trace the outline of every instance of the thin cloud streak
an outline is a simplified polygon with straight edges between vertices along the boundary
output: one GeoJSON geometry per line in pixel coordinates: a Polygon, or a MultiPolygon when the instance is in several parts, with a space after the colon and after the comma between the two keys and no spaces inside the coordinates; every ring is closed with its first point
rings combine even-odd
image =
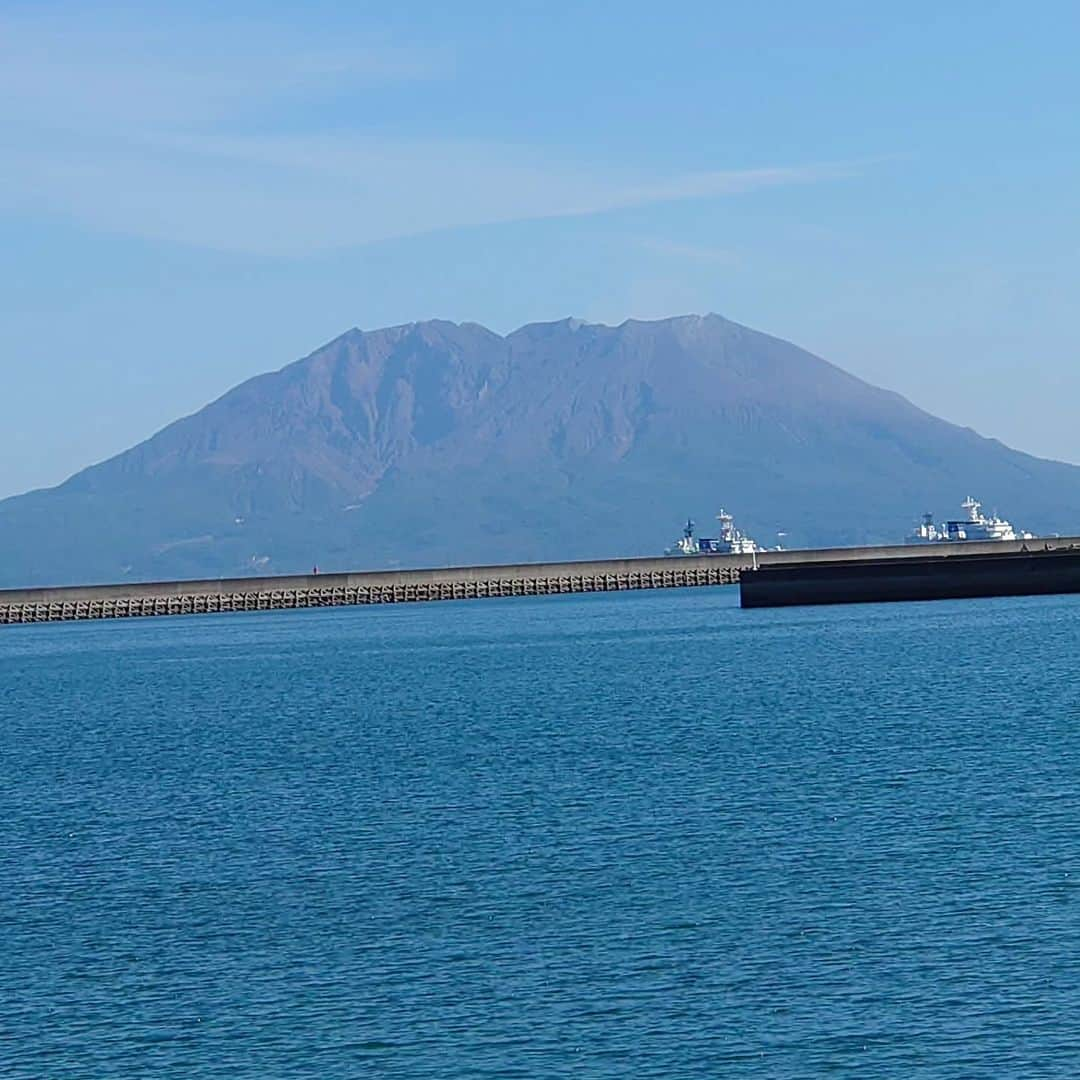
{"type": "Polygon", "coordinates": [[[742,256],[737,251],[652,237],[640,239],[637,243],[638,247],[653,254],[674,260],[724,264],[733,266],[742,263],[742,256]]]}
{"type": "Polygon", "coordinates": [[[0,205],[72,220],[92,227],[188,245],[256,254],[293,256],[451,228],[596,214],[666,202],[727,196],[777,186],[828,181],[853,174],[856,166],[834,164],[706,173],[641,179],[611,169],[587,168],[571,162],[540,161],[535,153],[517,146],[453,141],[400,141],[354,137],[333,140],[184,138],[171,144],[156,140],[94,145],[8,142],[9,169],[0,179],[0,205]]]}
{"type": "Polygon", "coordinates": [[[204,27],[135,27],[69,18],[0,16],[0,94],[23,105],[0,120],[7,167],[0,176],[0,209],[169,243],[270,256],[294,256],[454,228],[606,213],[664,202],[713,198],[786,185],[826,182],[854,174],[859,163],[832,163],[659,175],[626,166],[576,161],[566,154],[496,141],[372,136],[354,130],[331,135],[273,131],[278,109],[291,102],[305,116],[309,131],[319,121],[319,98],[349,93],[356,97],[358,125],[363,123],[364,86],[449,77],[454,58],[421,44],[405,47],[372,35],[345,46],[328,29],[230,23],[209,35],[204,27]]]}
{"type": "Polygon", "coordinates": [[[0,95],[20,103],[20,118],[54,131],[115,134],[130,130],[197,130],[241,120],[261,119],[284,101],[318,102],[320,98],[364,90],[374,85],[426,81],[445,77],[453,71],[453,59],[445,49],[413,43],[405,46],[372,33],[347,44],[312,24],[287,27],[267,21],[235,21],[214,26],[108,23],[96,17],[0,14],[0,95]]]}

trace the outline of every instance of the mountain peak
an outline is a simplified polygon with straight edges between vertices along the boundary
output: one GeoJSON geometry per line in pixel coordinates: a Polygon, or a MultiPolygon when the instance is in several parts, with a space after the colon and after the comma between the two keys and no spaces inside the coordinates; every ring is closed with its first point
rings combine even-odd
{"type": "Polygon", "coordinates": [[[742,526],[767,544],[781,528],[789,546],[899,540],[926,506],[946,514],[969,488],[1035,531],[1070,531],[1080,519],[1080,469],[1035,459],[946,423],[786,342],[709,313],[608,325],[572,318],[527,325],[503,337],[476,323],[435,319],[370,330],[354,327],[296,363],[243,383],[194,415],[177,421],[140,445],[53,488],[0,503],[0,582],[26,584],[115,578],[229,575],[254,565],[282,572],[318,565],[341,568],[542,560],[656,553],[689,515],[706,520],[721,503],[734,509],[742,526]]]}

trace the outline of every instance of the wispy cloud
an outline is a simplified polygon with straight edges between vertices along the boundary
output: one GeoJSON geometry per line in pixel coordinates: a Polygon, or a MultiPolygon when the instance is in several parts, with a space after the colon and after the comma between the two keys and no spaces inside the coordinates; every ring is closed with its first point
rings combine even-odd
{"type": "Polygon", "coordinates": [[[736,251],[705,245],[681,242],[660,238],[649,237],[638,240],[636,246],[653,254],[674,260],[735,265],[742,260],[736,251]]]}
{"type": "Polygon", "coordinates": [[[274,115],[337,95],[358,95],[374,85],[452,78],[454,57],[425,45],[406,46],[376,35],[355,35],[344,45],[323,31],[292,32],[279,27],[226,24],[208,33],[22,17],[0,19],[0,94],[22,105],[0,122],[8,162],[0,180],[0,206],[71,219],[95,227],[191,245],[268,254],[298,254],[449,228],[531,219],[591,214],[667,201],[714,197],[781,185],[819,182],[851,174],[853,166],[831,164],[656,175],[495,141],[372,136],[356,131],[316,134],[317,117],[274,127],[274,115]]]}
{"type": "Polygon", "coordinates": [[[444,77],[452,68],[452,58],[444,50],[416,43],[404,45],[373,32],[343,41],[314,20],[288,26],[268,20],[219,20],[211,24],[110,18],[87,6],[83,13],[0,15],[0,91],[9,102],[20,102],[21,120],[37,122],[53,132],[72,131],[108,133],[136,129],[192,130],[255,119],[289,101],[311,100],[390,82],[404,82],[444,77]]]}

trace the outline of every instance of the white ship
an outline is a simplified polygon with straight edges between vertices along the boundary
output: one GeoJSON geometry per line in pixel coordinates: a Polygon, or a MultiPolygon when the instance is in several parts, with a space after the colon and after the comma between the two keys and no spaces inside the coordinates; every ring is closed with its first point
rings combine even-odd
{"type": "Polygon", "coordinates": [[[665,555],[680,556],[689,556],[707,554],[751,554],[766,550],[752,539],[735,527],[732,515],[721,509],[717,516],[720,525],[719,536],[715,538],[696,537],[695,532],[695,523],[689,519],[684,528],[682,537],[670,548],[665,551],[665,555]]]}
{"type": "Polygon", "coordinates": [[[908,538],[907,543],[927,543],[969,541],[1008,541],[1034,539],[1034,534],[1014,528],[1009,521],[994,515],[987,517],[983,515],[980,502],[969,496],[961,505],[966,514],[964,519],[950,520],[941,525],[934,523],[932,514],[924,514],[920,523],[908,538]]]}

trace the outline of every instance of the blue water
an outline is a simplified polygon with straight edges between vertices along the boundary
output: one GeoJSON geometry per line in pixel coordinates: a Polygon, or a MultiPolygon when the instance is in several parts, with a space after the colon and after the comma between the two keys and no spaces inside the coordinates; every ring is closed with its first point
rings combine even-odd
{"type": "Polygon", "coordinates": [[[0,631],[0,1075],[6,1078],[129,1077],[1076,1077],[1080,1059],[1080,597],[741,612],[734,589],[682,591],[7,628],[0,631]]]}

